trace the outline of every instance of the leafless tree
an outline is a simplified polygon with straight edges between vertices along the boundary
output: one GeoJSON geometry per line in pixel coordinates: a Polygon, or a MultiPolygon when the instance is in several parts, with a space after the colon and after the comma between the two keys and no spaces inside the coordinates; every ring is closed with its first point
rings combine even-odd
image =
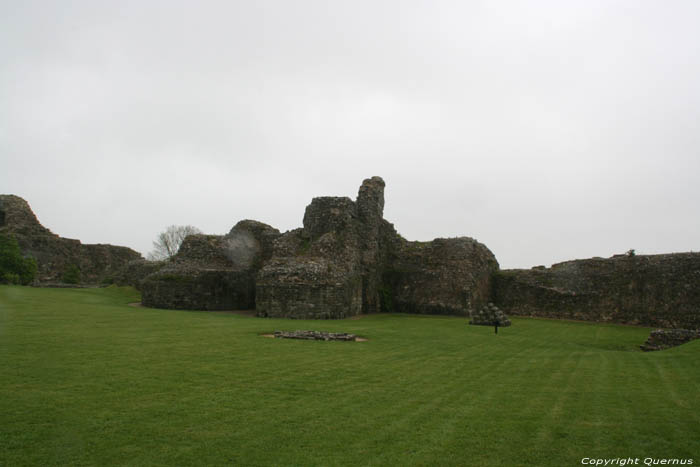
{"type": "Polygon", "coordinates": [[[158,235],[157,240],[153,242],[153,250],[148,255],[148,260],[158,261],[168,259],[176,254],[185,238],[189,235],[198,234],[202,233],[199,229],[191,225],[181,226],[172,225],[158,235]]]}

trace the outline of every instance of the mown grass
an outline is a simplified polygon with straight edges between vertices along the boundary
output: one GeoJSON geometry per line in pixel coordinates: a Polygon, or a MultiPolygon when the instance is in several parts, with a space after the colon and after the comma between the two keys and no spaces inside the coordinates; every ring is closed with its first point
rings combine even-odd
{"type": "Polygon", "coordinates": [[[39,289],[4,285],[0,289],[0,465],[394,465],[555,466],[580,465],[583,457],[693,458],[700,463],[700,341],[662,352],[644,353],[637,350],[649,333],[646,328],[514,318],[514,325],[494,335],[492,328],[468,326],[461,318],[374,314],[357,320],[299,321],[263,319],[231,314],[157,310],[126,306],[139,298],[134,289],[39,289]],[[279,330],[308,329],[354,332],[370,339],[361,343],[295,341],[264,338],[258,334],[279,330]]]}

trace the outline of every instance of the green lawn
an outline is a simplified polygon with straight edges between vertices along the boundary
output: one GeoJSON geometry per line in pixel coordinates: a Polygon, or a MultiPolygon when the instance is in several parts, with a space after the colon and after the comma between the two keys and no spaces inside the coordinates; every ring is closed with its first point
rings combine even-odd
{"type": "Polygon", "coordinates": [[[576,466],[584,457],[607,458],[643,457],[691,459],[700,464],[700,340],[662,352],[643,353],[637,349],[649,334],[646,328],[515,318],[510,329],[467,326],[464,318],[381,314],[341,321],[299,321],[264,319],[232,314],[157,310],[127,306],[140,298],[132,288],[44,289],[0,285],[0,465],[433,465],[576,466]],[[354,332],[370,340],[359,343],[294,341],[261,337],[260,333],[296,329],[354,332]]]}

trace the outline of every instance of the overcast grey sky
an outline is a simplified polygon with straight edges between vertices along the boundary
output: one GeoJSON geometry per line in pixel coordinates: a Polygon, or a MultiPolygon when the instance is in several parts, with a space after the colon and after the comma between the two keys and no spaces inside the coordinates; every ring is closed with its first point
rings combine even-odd
{"type": "Polygon", "coordinates": [[[285,230],[301,226],[304,209],[314,195],[355,196],[362,179],[378,174],[387,181],[385,216],[410,241],[466,234],[489,246],[503,268],[526,267],[577,258],[608,256],[635,248],[639,254],[700,250],[700,149],[700,3],[696,1],[341,1],[0,1],[0,193],[14,193],[27,199],[42,223],[57,234],[90,243],[124,244],[146,254],[157,234],[170,224],[193,224],[208,233],[226,233],[239,219],[252,218],[285,230]]]}

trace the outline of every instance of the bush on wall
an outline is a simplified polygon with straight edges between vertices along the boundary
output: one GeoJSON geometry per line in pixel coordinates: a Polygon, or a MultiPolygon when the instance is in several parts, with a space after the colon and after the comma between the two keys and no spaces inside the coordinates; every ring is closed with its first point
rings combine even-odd
{"type": "Polygon", "coordinates": [[[64,283],[71,284],[79,284],[81,280],[81,272],[78,266],[74,264],[68,266],[63,275],[62,280],[64,283]]]}

